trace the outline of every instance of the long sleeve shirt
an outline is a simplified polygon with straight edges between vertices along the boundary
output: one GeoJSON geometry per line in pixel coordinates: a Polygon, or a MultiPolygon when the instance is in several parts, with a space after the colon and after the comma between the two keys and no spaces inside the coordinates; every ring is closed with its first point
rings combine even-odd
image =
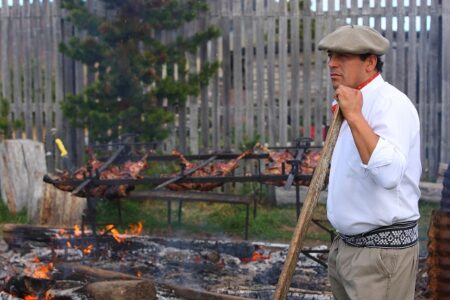
{"type": "Polygon", "coordinates": [[[346,121],[343,122],[332,157],[328,190],[327,211],[328,219],[338,232],[348,235],[360,234],[382,226],[390,225],[400,222],[417,220],[420,216],[418,208],[418,201],[420,197],[419,183],[421,174],[420,145],[420,125],[417,111],[407,96],[384,80],[379,74],[375,79],[361,89],[363,100],[362,114],[376,134],[380,137],[367,165],[362,163],[350,129],[346,121]]]}

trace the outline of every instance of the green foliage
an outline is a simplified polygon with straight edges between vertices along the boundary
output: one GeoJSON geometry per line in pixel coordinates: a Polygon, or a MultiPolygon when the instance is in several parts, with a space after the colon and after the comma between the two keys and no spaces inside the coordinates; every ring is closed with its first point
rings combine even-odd
{"type": "Polygon", "coordinates": [[[21,120],[15,120],[11,121],[9,118],[10,110],[10,103],[4,97],[0,96],[0,134],[5,138],[11,138],[13,130],[18,129],[20,129],[24,127],[24,122],[21,120]]]}
{"type": "Polygon", "coordinates": [[[0,224],[5,223],[26,223],[27,221],[27,213],[24,211],[14,214],[10,212],[5,204],[1,198],[0,201],[0,224]]]}
{"type": "Polygon", "coordinates": [[[175,29],[187,22],[191,21],[208,9],[204,1],[192,0],[188,1],[172,0],[167,1],[155,0],[102,0],[108,8],[115,12],[114,17],[107,18],[91,14],[86,7],[86,2],[81,0],[62,0],[62,7],[68,10],[70,21],[81,31],[87,33],[82,37],[73,37],[66,43],[60,43],[60,50],[66,55],[88,66],[89,71],[96,74],[96,80],[85,89],[82,94],[68,96],[62,103],[62,110],[73,126],[88,129],[93,140],[102,142],[116,138],[123,133],[129,132],[139,134],[142,141],[161,141],[169,134],[167,124],[174,121],[174,115],[162,106],[166,98],[170,105],[183,105],[189,95],[198,95],[202,85],[206,85],[219,66],[218,62],[204,63],[199,73],[187,68],[186,53],[196,53],[198,48],[220,34],[214,26],[206,28],[190,37],[179,36],[172,43],[162,43],[155,37],[155,31],[175,29]],[[177,66],[177,75],[180,80],[175,80],[175,66],[177,66]],[[161,76],[166,67],[167,77],[161,76]]]}

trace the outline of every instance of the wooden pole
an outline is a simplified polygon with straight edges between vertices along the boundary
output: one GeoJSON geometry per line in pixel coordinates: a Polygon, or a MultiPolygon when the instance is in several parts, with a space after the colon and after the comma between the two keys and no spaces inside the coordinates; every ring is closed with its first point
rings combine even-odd
{"type": "Polygon", "coordinates": [[[326,177],[331,159],[332,153],[338,137],[343,118],[338,106],[336,106],[332,122],[327,135],[319,163],[314,172],[303,207],[290,244],[288,254],[281,274],[280,275],[273,299],[276,300],[286,299],[287,294],[296,265],[301,248],[304,236],[307,230],[312,217],[313,211],[316,205],[326,177]]]}

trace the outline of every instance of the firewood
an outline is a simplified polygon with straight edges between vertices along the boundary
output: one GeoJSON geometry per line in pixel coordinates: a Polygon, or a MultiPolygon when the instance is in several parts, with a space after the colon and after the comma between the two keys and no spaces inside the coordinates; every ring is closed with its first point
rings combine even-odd
{"type": "MultiPolygon", "coordinates": [[[[170,283],[160,281],[145,277],[146,280],[150,280],[156,284],[160,288],[171,291],[175,295],[184,299],[199,300],[246,300],[246,298],[220,294],[206,291],[197,290],[185,287],[183,287],[170,283]]],[[[102,280],[142,280],[143,278],[119,272],[101,269],[78,264],[66,263],[61,263],[56,265],[57,269],[83,274],[87,276],[102,280]]],[[[102,298],[106,300],[110,298],[102,298]]],[[[122,298],[125,299],[132,299],[130,298],[122,298]]]]}
{"type": "Polygon", "coordinates": [[[113,281],[109,281],[97,282],[89,284],[86,287],[87,292],[92,296],[94,300],[102,300],[106,299],[113,300],[150,300],[157,299],[156,294],[156,289],[154,285],[151,281],[147,280],[117,280],[113,281]]]}

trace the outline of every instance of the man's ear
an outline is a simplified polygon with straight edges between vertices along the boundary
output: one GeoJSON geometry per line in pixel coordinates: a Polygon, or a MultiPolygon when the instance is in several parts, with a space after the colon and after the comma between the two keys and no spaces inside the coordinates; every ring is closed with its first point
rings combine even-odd
{"type": "Polygon", "coordinates": [[[367,72],[371,72],[376,69],[377,61],[378,59],[376,55],[369,55],[366,59],[366,70],[367,72]]]}

